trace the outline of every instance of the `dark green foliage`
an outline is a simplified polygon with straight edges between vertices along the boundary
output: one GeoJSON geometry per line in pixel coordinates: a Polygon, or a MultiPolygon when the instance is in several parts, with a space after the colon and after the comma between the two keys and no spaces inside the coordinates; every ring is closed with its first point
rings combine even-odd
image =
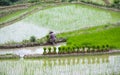
{"type": "Polygon", "coordinates": [[[31,36],[30,38],[30,42],[35,42],[36,41],[36,37],[35,36],[31,36]]]}
{"type": "Polygon", "coordinates": [[[120,0],[114,0],[114,4],[112,6],[116,8],[119,8],[120,10],[120,0]]]}
{"type": "Polygon", "coordinates": [[[61,2],[65,2],[67,0],[61,0],[61,2]]]}
{"type": "Polygon", "coordinates": [[[39,0],[29,0],[28,2],[32,3],[39,2],[39,0]]]}
{"type": "Polygon", "coordinates": [[[0,6],[7,6],[12,4],[20,0],[0,0],[0,6]]]}
{"type": "Polygon", "coordinates": [[[6,6],[11,4],[11,1],[9,0],[0,0],[0,6],[6,6]]]}
{"type": "Polygon", "coordinates": [[[9,0],[12,2],[16,2],[20,0],[18,0],[9,0]]]}

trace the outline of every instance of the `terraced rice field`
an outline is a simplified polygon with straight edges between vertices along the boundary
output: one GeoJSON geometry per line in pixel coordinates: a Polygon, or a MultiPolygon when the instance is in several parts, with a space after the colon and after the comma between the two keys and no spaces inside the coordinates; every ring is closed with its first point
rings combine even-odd
{"type": "Polygon", "coordinates": [[[0,39],[1,37],[0,42],[1,44],[4,43],[11,41],[19,42],[25,39],[29,39],[29,37],[33,35],[37,37],[38,38],[44,37],[47,34],[52,30],[53,31],[56,33],[67,32],[75,30],[78,30],[82,28],[95,26],[108,24],[109,23],[115,23],[120,21],[120,16],[119,12],[117,12],[106,10],[101,9],[88,6],[75,4],[69,4],[67,5],[63,5],[55,7],[51,7],[44,10],[42,10],[34,14],[33,14],[26,18],[9,26],[7,26],[3,28],[0,29],[0,39]]]}

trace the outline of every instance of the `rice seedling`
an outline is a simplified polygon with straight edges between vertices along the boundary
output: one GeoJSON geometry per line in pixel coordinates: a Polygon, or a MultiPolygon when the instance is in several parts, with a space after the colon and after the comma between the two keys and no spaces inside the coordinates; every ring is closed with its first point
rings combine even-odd
{"type": "Polygon", "coordinates": [[[53,46],[53,51],[54,49],[53,54],[56,54],[56,49],[58,48],[54,47],[53,46]]]}
{"type": "Polygon", "coordinates": [[[108,30],[99,31],[101,32],[95,32],[83,34],[81,34],[77,36],[70,36],[67,41],[67,45],[73,45],[77,43],[78,44],[81,46],[82,45],[91,45],[98,46],[99,45],[100,46],[108,44],[112,47],[110,48],[118,48],[119,50],[120,46],[120,42],[118,41],[120,37],[119,35],[120,29],[120,28],[118,25],[117,27],[106,29],[108,30]]]}
{"type": "Polygon", "coordinates": [[[48,51],[49,49],[48,54],[49,54],[53,53],[50,51],[52,50],[51,47],[48,47],[48,51]]]}
{"type": "Polygon", "coordinates": [[[48,49],[45,47],[43,47],[44,52],[43,53],[44,55],[47,54],[46,50],[48,49]]]}
{"type": "Polygon", "coordinates": [[[61,47],[58,47],[58,54],[59,54],[63,53],[61,51],[61,47]]]}

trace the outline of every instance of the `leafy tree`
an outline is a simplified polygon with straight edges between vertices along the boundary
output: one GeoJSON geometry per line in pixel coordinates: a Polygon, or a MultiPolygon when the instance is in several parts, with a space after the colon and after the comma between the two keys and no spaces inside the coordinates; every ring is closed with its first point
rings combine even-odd
{"type": "Polygon", "coordinates": [[[6,6],[11,4],[11,1],[9,0],[0,0],[0,6],[6,6]]]}

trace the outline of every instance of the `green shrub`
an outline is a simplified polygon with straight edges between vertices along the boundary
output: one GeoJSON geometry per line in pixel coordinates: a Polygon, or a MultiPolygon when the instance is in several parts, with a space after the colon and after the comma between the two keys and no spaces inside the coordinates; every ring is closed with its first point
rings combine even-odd
{"type": "Polygon", "coordinates": [[[30,38],[30,42],[35,42],[36,41],[36,37],[35,36],[31,36],[30,38]]]}

